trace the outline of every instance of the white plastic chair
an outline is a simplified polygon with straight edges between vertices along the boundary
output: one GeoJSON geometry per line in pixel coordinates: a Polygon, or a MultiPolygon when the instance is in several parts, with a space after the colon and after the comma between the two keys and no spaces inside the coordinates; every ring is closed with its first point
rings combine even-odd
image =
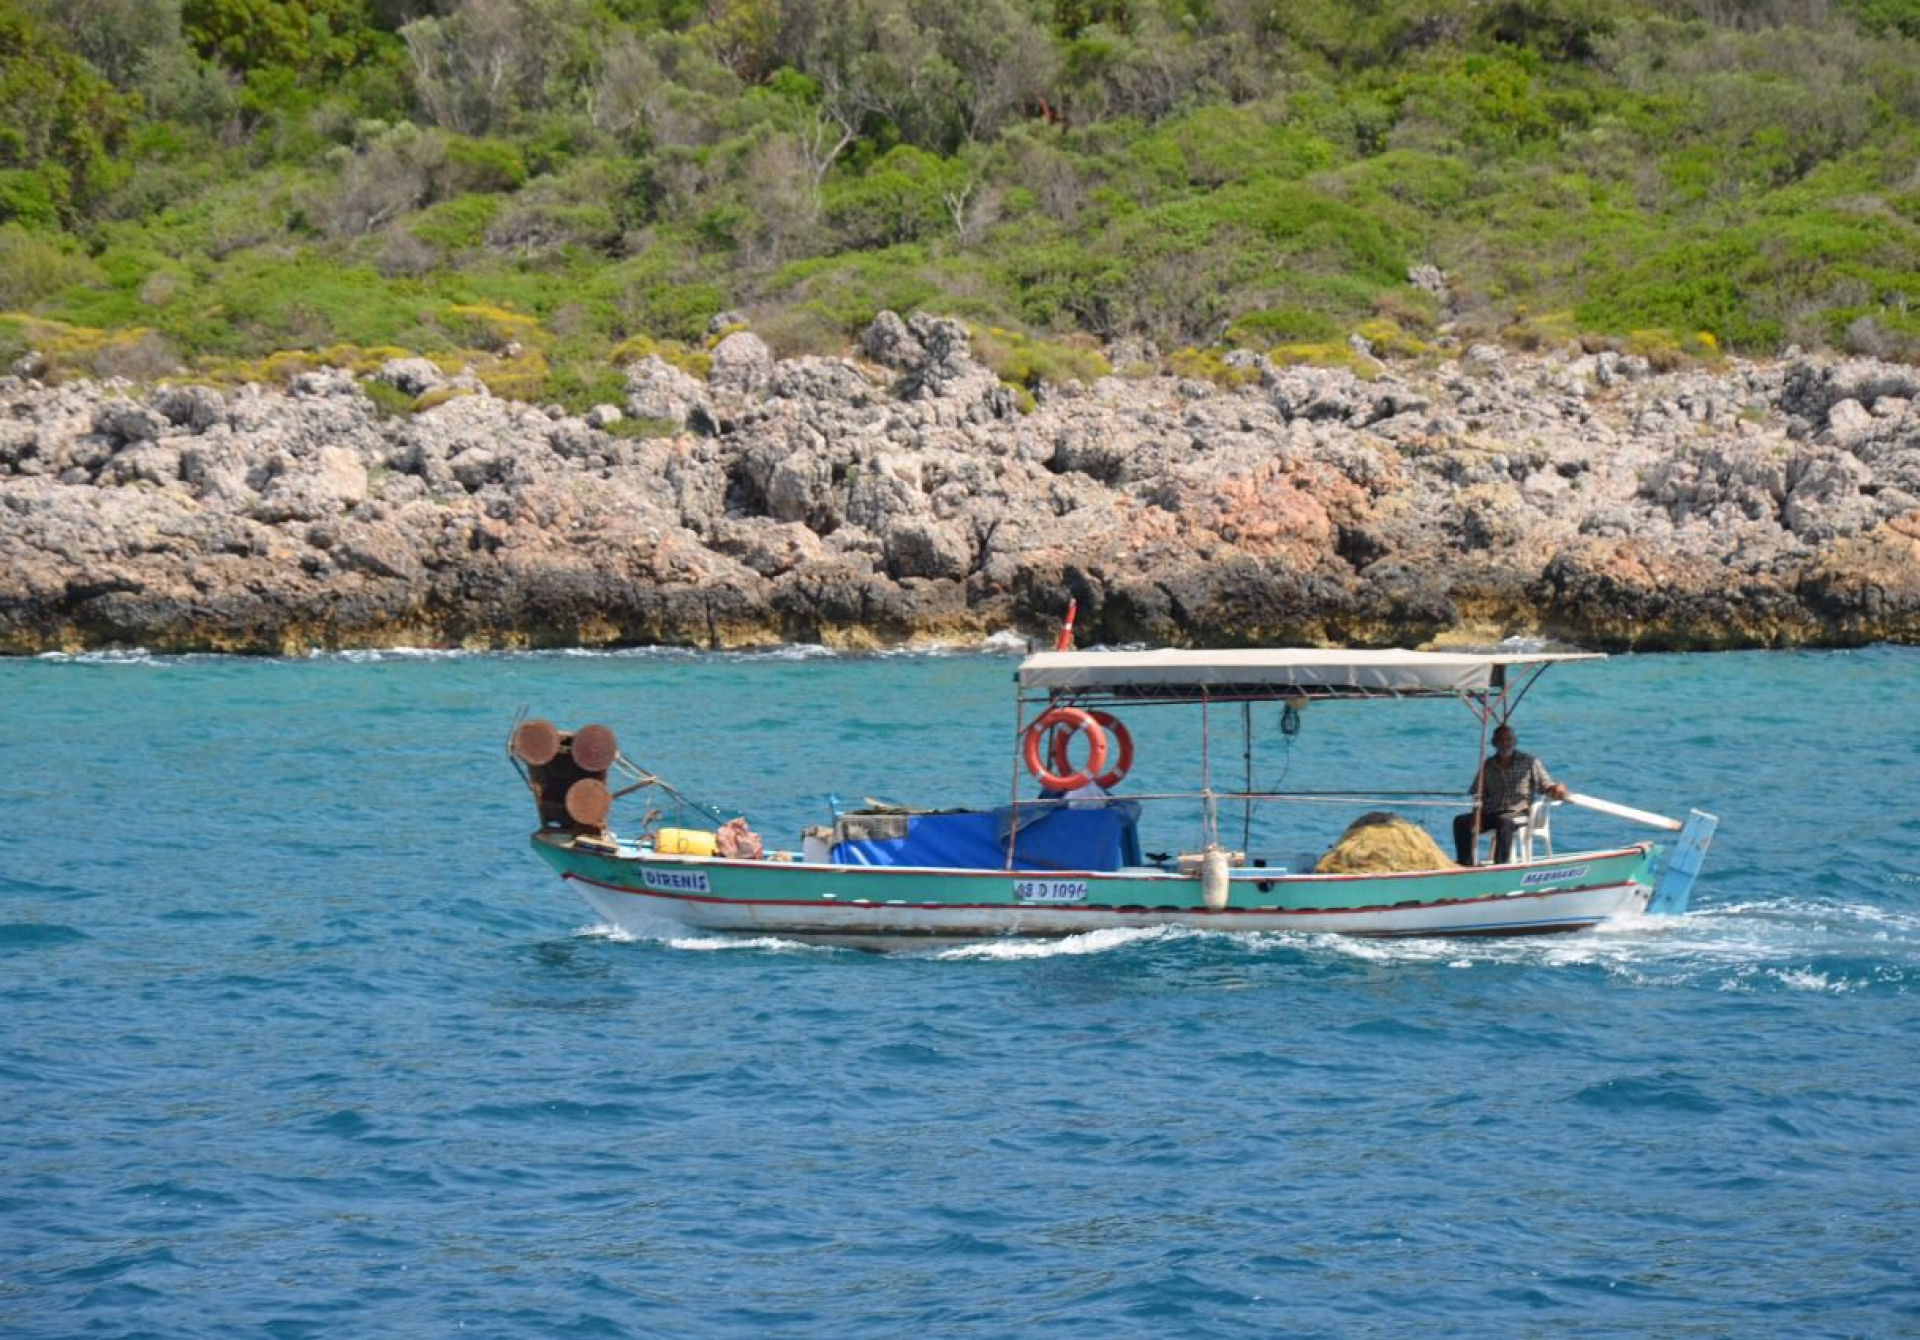
{"type": "Polygon", "coordinates": [[[1524,861],[1531,861],[1541,854],[1550,859],[1553,855],[1553,849],[1550,822],[1550,810],[1557,802],[1545,797],[1534,799],[1526,818],[1516,833],[1516,849],[1520,859],[1524,861]],[[1540,845],[1543,851],[1537,854],[1535,848],[1536,840],[1540,845]]]}

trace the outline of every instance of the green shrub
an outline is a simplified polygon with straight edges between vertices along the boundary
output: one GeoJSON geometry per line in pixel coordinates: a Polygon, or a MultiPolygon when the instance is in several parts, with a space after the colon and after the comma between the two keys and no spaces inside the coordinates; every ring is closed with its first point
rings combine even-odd
{"type": "Polygon", "coordinates": [[[1385,358],[1420,358],[1432,352],[1431,346],[1406,332],[1394,321],[1383,317],[1360,323],[1354,332],[1366,341],[1375,356],[1385,358]]]}
{"type": "Polygon", "coordinates": [[[21,324],[15,319],[0,313],[0,370],[9,369],[30,351],[30,346],[23,334],[21,324]]]}
{"type": "Polygon", "coordinates": [[[1263,349],[1277,343],[1330,340],[1341,332],[1340,324],[1324,313],[1299,306],[1286,306],[1250,312],[1236,318],[1228,331],[1229,338],[1239,346],[1263,349]]]}
{"type": "Polygon", "coordinates": [[[972,347],[976,356],[1004,382],[1029,389],[1048,383],[1075,381],[1088,385],[1113,371],[1098,349],[1062,342],[1039,341],[1015,330],[977,326],[970,327],[972,347]]]}
{"type": "Polygon", "coordinates": [[[1656,330],[1675,332],[1711,331],[1726,348],[1744,351],[1771,349],[1787,339],[1816,337],[1828,326],[1823,316],[1811,331],[1798,324],[1806,315],[1842,310],[1898,310],[1920,300],[1920,274],[1912,267],[1912,227],[1887,215],[1851,214],[1821,210],[1720,230],[1706,236],[1684,235],[1649,248],[1638,261],[1595,276],[1574,313],[1584,328],[1603,331],[1656,330]]]}
{"type": "Polygon", "coordinates": [[[61,235],[39,236],[16,223],[0,224],[0,309],[29,307],[48,295],[72,286],[100,281],[100,268],[89,263],[72,240],[61,235]]]}
{"type": "Polygon", "coordinates": [[[1168,370],[1178,376],[1208,381],[1224,387],[1237,387],[1257,383],[1260,376],[1259,368],[1234,366],[1225,361],[1224,351],[1216,348],[1205,349],[1189,347],[1178,350],[1167,359],[1168,370]]]}
{"type": "Polygon", "coordinates": [[[1409,287],[1405,289],[1385,289],[1373,295],[1372,310],[1376,316],[1392,322],[1406,330],[1430,334],[1438,324],[1440,301],[1434,294],[1409,287]]]}
{"type": "MultiPolygon", "coordinates": [[[[598,359],[576,354],[572,357],[554,362],[547,381],[546,395],[574,413],[583,413],[601,404],[624,405],[626,396],[625,377],[620,367],[605,357],[598,359]]],[[[619,362],[631,361],[643,354],[630,353],[619,362]]]]}
{"type": "Polygon", "coordinates": [[[0,169],[0,222],[10,221],[38,229],[54,229],[59,227],[62,213],[69,201],[70,192],[65,170],[55,165],[45,165],[34,169],[0,169]]]}
{"type": "Polygon", "coordinates": [[[646,335],[637,335],[622,341],[610,350],[607,357],[609,363],[617,367],[652,356],[658,357],[701,381],[706,380],[712,365],[711,354],[676,341],[662,341],[646,335]]]}
{"type": "Polygon", "coordinates": [[[1168,120],[1129,151],[1128,163],[1147,167],[1158,161],[1161,189],[1208,188],[1251,180],[1296,180],[1333,166],[1337,151],[1328,140],[1303,127],[1287,123],[1284,106],[1244,107],[1213,105],[1168,120]]]}
{"type": "Polygon", "coordinates": [[[1397,133],[1438,147],[1459,143],[1493,154],[1511,154],[1524,146],[1553,139],[1563,123],[1584,121],[1582,103],[1557,99],[1522,61],[1505,54],[1468,54],[1441,67],[1405,74],[1390,88],[1389,99],[1398,103],[1397,133]]]}
{"type": "Polygon", "coordinates": [[[1422,215],[1433,216],[1459,209],[1469,201],[1473,186],[1473,169],[1461,158],[1447,154],[1394,149],[1343,166],[1332,178],[1345,186],[1356,199],[1395,203],[1422,215]]]}
{"type": "Polygon", "coordinates": [[[1510,322],[1499,332],[1499,338],[1511,346],[1527,350],[1536,350],[1582,343],[1583,333],[1571,310],[1561,309],[1552,312],[1534,313],[1524,310],[1517,311],[1510,322]]]}
{"type": "Polygon", "coordinates": [[[899,145],[871,165],[863,175],[830,183],[823,200],[827,222],[846,246],[863,249],[887,247],[936,235],[952,227],[944,195],[958,186],[959,166],[908,145],[899,145]]]}
{"type": "Polygon", "coordinates": [[[882,310],[950,309],[935,276],[937,270],[922,247],[908,245],[871,252],[859,252],[803,260],[783,266],[767,281],[766,290],[846,335],[856,335],[882,310]]]}
{"type": "Polygon", "coordinates": [[[437,184],[442,190],[453,194],[513,191],[524,185],[528,178],[527,165],[516,147],[499,139],[452,136],[446,142],[444,163],[440,170],[437,184]]]}
{"type": "Polygon", "coordinates": [[[1842,8],[1856,17],[1864,28],[1875,33],[1897,32],[1908,38],[1920,39],[1920,0],[1842,0],[1842,8]]]}
{"type": "Polygon", "coordinates": [[[1673,371],[1684,364],[1685,356],[1679,341],[1671,330],[1661,329],[1630,330],[1626,342],[1627,351],[1646,359],[1656,371],[1673,371]]]}
{"type": "MultiPolygon", "coordinates": [[[[469,388],[455,386],[439,386],[423,392],[413,400],[408,411],[414,414],[422,413],[460,398],[471,397],[474,393],[469,388]]],[[[376,382],[370,385],[384,385],[376,382]]]]}
{"type": "Polygon", "coordinates": [[[448,251],[464,250],[478,246],[484,241],[487,231],[498,216],[505,201],[498,195],[474,195],[468,194],[437,203],[409,217],[405,226],[418,240],[448,251]]]}
{"type": "Polygon", "coordinates": [[[536,318],[489,303],[457,303],[448,305],[434,318],[457,347],[495,351],[505,350],[517,345],[538,347],[547,343],[547,337],[536,318]]]}
{"type": "Polygon", "coordinates": [[[1363,379],[1369,380],[1378,375],[1378,365],[1355,351],[1343,340],[1331,342],[1282,344],[1269,350],[1267,356],[1273,363],[1281,365],[1304,365],[1324,367],[1345,367],[1363,379]]]}

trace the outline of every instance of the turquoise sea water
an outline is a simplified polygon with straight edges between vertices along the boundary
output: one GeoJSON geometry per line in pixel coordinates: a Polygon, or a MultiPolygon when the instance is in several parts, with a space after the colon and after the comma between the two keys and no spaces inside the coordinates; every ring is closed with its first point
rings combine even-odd
{"type": "MultiPolygon", "coordinates": [[[[0,664],[0,1336],[1563,1336],[1915,1335],[1920,1311],[1920,651],[1859,652],[1627,658],[1552,672],[1521,709],[1522,742],[1579,790],[1674,813],[1694,803],[1723,817],[1690,917],[1571,938],[1401,943],[1152,932],[888,957],[769,943],[611,936],[525,848],[532,815],[500,748],[515,708],[616,726],[629,753],[792,847],[832,792],[947,804],[999,800],[1008,788],[1012,660],[987,656],[348,656],[289,661],[103,656],[0,664]]],[[[1466,713],[1441,704],[1379,709],[1315,705],[1291,750],[1258,718],[1256,781],[1297,787],[1465,785],[1477,743],[1466,713]]],[[[1141,776],[1174,783],[1193,767],[1185,731],[1137,712],[1141,776]]],[[[1352,814],[1297,811],[1255,840],[1320,844],[1352,814]]],[[[1561,847],[1633,835],[1563,809],[1561,847]]]]}

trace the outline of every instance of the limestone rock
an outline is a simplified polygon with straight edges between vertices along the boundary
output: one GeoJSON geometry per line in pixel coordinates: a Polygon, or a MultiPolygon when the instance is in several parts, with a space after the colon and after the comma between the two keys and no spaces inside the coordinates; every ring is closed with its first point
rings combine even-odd
{"type": "Polygon", "coordinates": [[[351,373],[340,368],[323,368],[296,375],[289,384],[289,392],[296,397],[325,398],[354,396],[358,394],[358,387],[351,373]]]}
{"type": "Polygon", "coordinates": [[[971,546],[956,525],[927,518],[913,518],[889,529],[884,547],[888,573],[894,577],[959,578],[965,576],[971,561],[971,546]]]}
{"type": "Polygon", "coordinates": [[[179,385],[164,388],[153,399],[153,407],[172,424],[194,433],[203,433],[222,420],[225,410],[224,397],[212,387],[192,385],[179,385]]]}
{"type": "Polygon", "coordinates": [[[1868,467],[1855,457],[1843,452],[1801,452],[1790,461],[1786,474],[1791,486],[1781,510],[1781,517],[1788,529],[1801,539],[1816,542],[1827,541],[1866,530],[1876,519],[1876,507],[1861,491],[1872,475],[1868,467]]]}
{"type": "Polygon", "coordinates": [[[903,372],[915,370],[926,362],[927,352],[911,334],[906,323],[894,311],[884,310],[877,314],[863,335],[862,348],[868,358],[886,367],[903,372]]]}
{"type": "Polygon", "coordinates": [[[770,391],[775,398],[803,402],[816,402],[823,406],[844,406],[863,407],[873,402],[876,388],[855,365],[844,359],[809,357],[775,363],[770,380],[770,391]]]}
{"type": "Polygon", "coordinates": [[[761,338],[747,331],[737,331],[722,339],[712,352],[712,363],[709,375],[709,385],[718,390],[753,396],[763,394],[772,383],[774,361],[770,350],[761,338]]]}
{"type": "Polygon", "coordinates": [[[1810,357],[1659,372],[1617,353],[1470,351],[1465,361],[1357,377],[1348,368],[1276,367],[1253,353],[1234,357],[1258,382],[1230,388],[1154,374],[1145,356],[1076,395],[1046,393],[1022,414],[955,321],[877,317],[856,358],[777,359],[726,322],[711,385],[653,358],[629,368],[629,412],[698,430],[665,437],[610,432],[618,406],[578,416],[466,391],[417,415],[383,416],[340,369],[303,374],[287,389],[0,383],[0,650],[94,642],[279,651],[303,637],[514,644],[649,640],[732,646],[794,637],[872,646],[892,638],[1049,628],[1073,593],[1087,640],[1419,642],[1462,627],[1624,646],[1720,646],[1920,636],[1920,375],[1900,364],[1810,357]]]}
{"type": "Polygon", "coordinates": [[[385,384],[408,395],[417,397],[442,386],[446,380],[437,365],[425,358],[413,357],[387,360],[372,376],[371,380],[385,384]]]}
{"type": "Polygon", "coordinates": [[[1824,439],[1841,446],[1852,446],[1877,432],[1881,425],[1874,415],[1853,398],[1846,398],[1836,402],[1827,409],[1827,426],[1824,439]]]}
{"type": "Polygon", "coordinates": [[[313,521],[337,515],[366,499],[368,487],[368,471],[358,455],[348,447],[323,447],[309,460],[296,462],[288,471],[275,475],[250,511],[253,518],[267,522],[313,521]]]}
{"type": "Polygon", "coordinates": [[[162,418],[144,405],[124,400],[112,400],[100,405],[93,417],[93,430],[116,445],[120,445],[154,440],[159,435],[162,418]]]}
{"type": "Polygon", "coordinates": [[[662,421],[680,427],[709,422],[712,417],[712,406],[705,387],[690,375],[655,355],[650,355],[628,366],[626,376],[629,412],[637,417],[662,421]]]}

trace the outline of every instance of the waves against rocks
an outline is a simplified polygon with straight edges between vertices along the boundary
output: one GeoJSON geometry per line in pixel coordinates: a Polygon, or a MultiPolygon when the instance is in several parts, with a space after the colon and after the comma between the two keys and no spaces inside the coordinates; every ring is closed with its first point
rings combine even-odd
{"type": "Polygon", "coordinates": [[[620,406],[579,417],[493,397],[470,375],[448,379],[426,360],[396,360],[377,379],[453,397],[410,416],[385,417],[347,372],[309,372],[280,389],[0,382],[0,651],[134,644],[166,650],[456,643],[501,646],[665,642],[724,647],[793,639],[852,646],[1050,626],[1075,596],[1083,641],[1420,643],[1536,634],[1619,648],[1920,640],[1920,371],[1902,365],[1805,357],[1663,374],[1616,354],[1518,356],[1484,345],[1432,368],[1383,367],[1374,378],[1241,356],[1258,381],[1234,390],[1165,376],[1043,388],[1031,413],[974,357],[958,321],[882,313],[853,357],[777,360],[750,330],[725,335],[704,382],[655,357],[629,367],[626,414],[662,423],[668,437],[622,435],[620,406]]]}

